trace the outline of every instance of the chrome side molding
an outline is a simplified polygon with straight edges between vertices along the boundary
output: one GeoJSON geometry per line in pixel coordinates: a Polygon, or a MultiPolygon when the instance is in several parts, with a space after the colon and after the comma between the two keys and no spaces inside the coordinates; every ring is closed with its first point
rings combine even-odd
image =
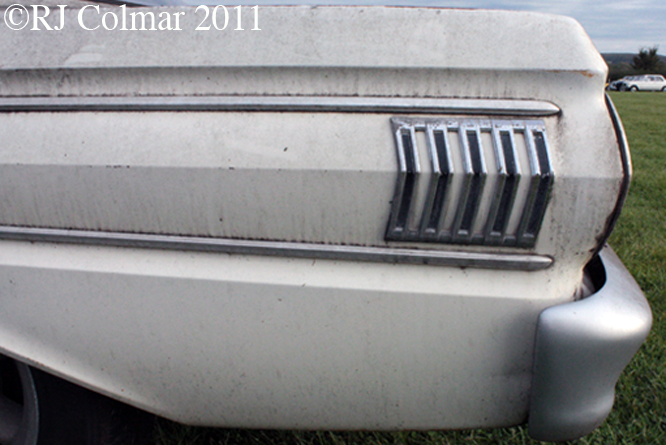
{"type": "Polygon", "coordinates": [[[624,128],[610,96],[605,93],[605,101],[613,126],[617,140],[620,158],[622,163],[623,175],[619,193],[614,210],[607,220],[603,235],[598,238],[598,245],[594,252],[596,254],[603,248],[614,228],[620,215],[621,210],[627,197],[633,172],[628,143],[624,128]]]}
{"type": "Polygon", "coordinates": [[[282,256],[300,258],[434,265],[439,266],[466,267],[533,271],[545,269],[551,266],[553,259],[544,255],[485,253],[408,249],[384,247],[341,245],[272,241],[266,241],[162,235],[58,229],[0,226],[0,239],[40,242],[98,245],[137,248],[149,248],[211,252],[248,255],[282,256]]]}
{"type": "Polygon", "coordinates": [[[392,124],[396,142],[399,173],[386,238],[390,241],[402,241],[530,247],[534,246],[546,210],[554,176],[544,124],[539,120],[516,120],[444,118],[439,119],[417,118],[393,118],[392,124]]]}
{"type": "Polygon", "coordinates": [[[0,112],[69,112],[92,111],[283,111],[306,112],[365,112],[398,113],[421,113],[484,114],[522,116],[547,116],[559,114],[560,108],[549,102],[533,100],[487,99],[415,98],[399,97],[356,97],[334,96],[222,96],[58,96],[0,97],[0,112]]]}

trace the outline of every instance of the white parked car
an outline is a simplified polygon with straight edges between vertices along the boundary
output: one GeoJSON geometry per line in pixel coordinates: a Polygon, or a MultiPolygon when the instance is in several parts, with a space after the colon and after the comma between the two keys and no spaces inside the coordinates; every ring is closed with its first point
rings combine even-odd
{"type": "MultiPolygon", "coordinates": [[[[87,390],[185,424],[253,428],[412,430],[510,426],[528,422],[530,435],[541,440],[569,440],[591,432],[612,409],[615,381],[649,332],[652,314],[639,287],[605,243],[621,210],[632,171],[623,127],[603,90],[608,68],[580,26],[572,19],[531,13],[428,8],[267,6],[219,9],[101,7],[84,3],[64,7],[61,31],[0,28],[0,141],[0,349],[4,355],[2,441],[25,444],[78,432],[93,437],[85,416],[98,415],[99,399],[87,390]],[[75,391],[82,424],[58,419],[58,397],[71,397],[75,391]],[[88,389],[75,390],[60,378],[88,389]]],[[[56,7],[46,23],[59,26],[56,7]]]]}
{"type": "Polygon", "coordinates": [[[641,76],[629,76],[622,79],[618,84],[617,89],[623,91],[666,91],[666,79],[661,75],[643,75],[641,76]]]}

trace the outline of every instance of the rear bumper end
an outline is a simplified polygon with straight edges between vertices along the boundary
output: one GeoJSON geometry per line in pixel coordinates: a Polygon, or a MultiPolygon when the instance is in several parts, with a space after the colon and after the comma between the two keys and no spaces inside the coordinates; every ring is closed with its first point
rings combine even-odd
{"type": "Polygon", "coordinates": [[[549,441],[562,441],[577,438],[587,434],[601,424],[612,408],[614,399],[614,387],[622,371],[647,337],[652,324],[651,310],[640,288],[614,252],[607,246],[600,252],[598,265],[592,265],[595,274],[604,281],[596,293],[582,300],[549,308],[540,313],[536,336],[534,370],[529,418],[529,433],[534,439],[549,441]]]}

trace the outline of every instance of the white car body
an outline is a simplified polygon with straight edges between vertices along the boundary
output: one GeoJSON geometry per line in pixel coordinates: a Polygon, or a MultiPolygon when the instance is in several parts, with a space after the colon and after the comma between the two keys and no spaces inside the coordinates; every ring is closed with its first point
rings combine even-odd
{"type": "MultiPolygon", "coordinates": [[[[76,26],[47,35],[1,29],[0,165],[0,348],[6,355],[132,405],[186,424],[256,428],[348,429],[433,429],[510,426],[530,418],[534,437],[556,440],[585,434],[607,415],[614,380],[606,381],[598,398],[583,396],[562,403],[568,412],[580,412],[581,427],[534,407],[552,406],[555,395],[542,396],[558,377],[539,384],[538,318],[549,307],[572,304],[584,295],[583,269],[604,245],[626,193],[631,168],[621,128],[603,94],[607,68],[580,26],[571,19],[531,13],[376,7],[260,7],[260,31],[195,32],[202,17],[191,8],[150,9],[154,14],[182,12],[182,32],[86,30],[76,26]],[[438,134],[448,137],[451,195],[437,207],[432,184],[439,177],[435,160],[438,134]],[[519,180],[507,205],[499,204],[512,149],[519,180]],[[425,219],[439,211],[432,240],[425,219]],[[504,210],[505,228],[496,233],[490,228],[504,210]],[[465,184],[479,192],[463,202],[465,184]]],[[[639,294],[617,320],[630,335],[629,347],[617,347],[609,375],[616,377],[650,329],[649,309],[639,294]]],[[[90,8],[84,12],[87,28],[100,24],[102,16],[90,8]]],[[[596,345],[581,334],[585,357],[595,356],[596,345]]],[[[65,10],[67,23],[75,23],[81,9],[65,10]]],[[[564,370],[567,377],[587,386],[586,377],[564,370]]],[[[616,339],[613,325],[603,339],[616,339]]]]}
{"type": "Polygon", "coordinates": [[[666,79],[661,75],[643,75],[639,76],[629,76],[621,80],[621,84],[619,85],[619,89],[627,91],[666,91],[666,79]]]}

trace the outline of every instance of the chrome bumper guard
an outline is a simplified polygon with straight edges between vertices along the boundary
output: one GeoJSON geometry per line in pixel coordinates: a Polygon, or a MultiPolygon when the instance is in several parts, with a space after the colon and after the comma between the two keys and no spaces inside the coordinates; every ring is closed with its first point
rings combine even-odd
{"type": "Polygon", "coordinates": [[[605,282],[597,292],[582,300],[545,309],[539,316],[536,335],[534,368],[528,430],[530,436],[538,440],[549,441],[564,441],[584,436],[600,425],[612,409],[616,383],[622,371],[647,337],[652,324],[652,313],[644,295],[633,278],[610,247],[606,246],[599,255],[605,274],[605,282]]]}

